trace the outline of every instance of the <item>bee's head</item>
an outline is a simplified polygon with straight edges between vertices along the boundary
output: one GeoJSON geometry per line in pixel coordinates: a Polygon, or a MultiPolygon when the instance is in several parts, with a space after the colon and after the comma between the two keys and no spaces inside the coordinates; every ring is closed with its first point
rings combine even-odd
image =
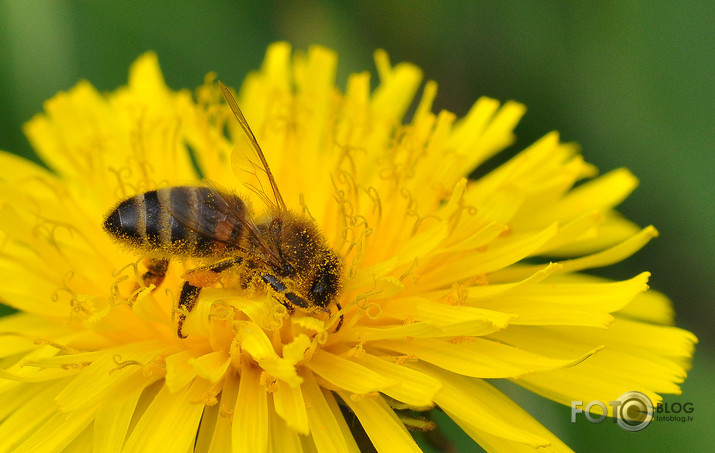
{"type": "Polygon", "coordinates": [[[312,220],[303,217],[289,212],[271,222],[268,229],[272,244],[276,247],[276,253],[281,259],[280,268],[275,270],[281,277],[293,279],[297,286],[295,290],[313,306],[326,307],[336,298],[341,286],[342,267],[340,259],[329,247],[325,238],[312,220]]]}

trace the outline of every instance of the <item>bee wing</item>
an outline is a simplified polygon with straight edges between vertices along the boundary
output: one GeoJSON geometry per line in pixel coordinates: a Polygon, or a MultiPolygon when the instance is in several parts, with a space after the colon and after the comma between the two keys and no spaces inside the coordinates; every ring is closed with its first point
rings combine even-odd
{"type": "Polygon", "coordinates": [[[237,196],[217,189],[213,187],[176,187],[167,189],[172,191],[167,208],[171,216],[184,226],[209,239],[241,249],[239,239],[244,232],[253,238],[263,252],[263,260],[272,265],[279,265],[280,260],[272,250],[265,244],[257,227],[248,213],[245,203],[237,196]],[[241,225],[240,234],[235,233],[236,225],[241,225]]]}
{"type": "Polygon", "coordinates": [[[231,157],[231,162],[234,172],[247,188],[258,195],[266,204],[274,210],[285,211],[286,207],[275,180],[256,138],[235,99],[228,89],[222,82],[218,81],[225,99],[242,128],[253,153],[245,153],[234,150],[231,157]],[[268,194],[268,186],[273,194],[272,199],[268,194]]]}

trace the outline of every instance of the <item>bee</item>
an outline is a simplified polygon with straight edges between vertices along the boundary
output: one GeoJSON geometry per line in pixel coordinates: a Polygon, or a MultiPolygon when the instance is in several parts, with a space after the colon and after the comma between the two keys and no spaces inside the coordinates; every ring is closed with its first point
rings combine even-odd
{"type": "MultiPolygon", "coordinates": [[[[296,308],[309,312],[329,312],[332,303],[342,310],[337,300],[342,284],[342,262],[313,220],[287,208],[257,140],[235,100],[225,85],[219,81],[224,98],[241,126],[253,152],[248,156],[236,156],[239,151],[233,150],[232,162],[246,157],[254,169],[257,185],[245,185],[262,197],[268,208],[268,214],[257,221],[252,217],[245,201],[235,194],[210,186],[178,186],[161,188],[136,195],[122,201],[105,217],[104,229],[119,242],[151,256],[145,262],[148,270],[143,276],[144,284],[160,286],[167,271],[169,258],[209,258],[213,263],[186,271],[178,303],[176,324],[178,338],[187,338],[182,329],[187,315],[195,306],[202,288],[212,286],[222,281],[222,274],[230,269],[237,272],[241,287],[263,289],[292,313],[296,308]],[[270,195],[259,189],[270,186],[270,195]]],[[[343,324],[342,314],[335,331],[343,324]]]]}

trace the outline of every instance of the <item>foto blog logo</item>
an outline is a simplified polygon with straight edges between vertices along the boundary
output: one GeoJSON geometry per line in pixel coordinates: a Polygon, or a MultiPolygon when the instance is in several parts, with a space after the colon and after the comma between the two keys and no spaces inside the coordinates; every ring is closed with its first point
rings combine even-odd
{"type": "MultiPolygon", "coordinates": [[[[608,401],[612,409],[613,421],[626,431],[635,432],[643,430],[650,424],[653,419],[654,407],[650,399],[643,393],[636,391],[630,391],[622,394],[614,401],[608,401]]],[[[600,423],[604,421],[608,413],[608,407],[601,401],[595,400],[590,402],[583,408],[583,401],[572,401],[571,406],[571,422],[575,423],[577,414],[583,413],[587,420],[593,423],[600,423]],[[599,406],[601,410],[601,415],[596,415],[591,413],[591,409],[595,406],[599,406]]]]}

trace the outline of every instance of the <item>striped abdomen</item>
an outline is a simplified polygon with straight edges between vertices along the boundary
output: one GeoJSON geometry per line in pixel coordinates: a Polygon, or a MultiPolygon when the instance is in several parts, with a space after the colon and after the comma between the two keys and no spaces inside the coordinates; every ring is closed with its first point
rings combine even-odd
{"type": "Polygon", "coordinates": [[[165,254],[201,257],[222,255],[230,252],[236,248],[243,232],[243,226],[239,219],[246,215],[245,203],[235,195],[221,193],[208,187],[181,186],[158,189],[134,196],[123,201],[108,215],[104,223],[105,229],[115,238],[134,247],[165,254]]]}

